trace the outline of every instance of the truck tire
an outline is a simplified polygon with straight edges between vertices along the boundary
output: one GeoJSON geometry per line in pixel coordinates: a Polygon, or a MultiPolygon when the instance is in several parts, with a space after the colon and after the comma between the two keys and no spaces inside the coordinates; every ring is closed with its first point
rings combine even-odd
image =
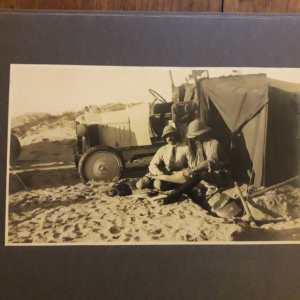
{"type": "Polygon", "coordinates": [[[87,151],[81,158],[79,162],[78,168],[79,174],[82,179],[85,183],[91,180],[100,181],[117,181],[121,177],[124,167],[124,162],[115,149],[111,147],[107,146],[95,146],[87,151]]]}
{"type": "Polygon", "coordinates": [[[21,152],[21,146],[19,141],[17,137],[13,134],[11,134],[10,145],[10,162],[14,162],[17,159],[21,152]]]}

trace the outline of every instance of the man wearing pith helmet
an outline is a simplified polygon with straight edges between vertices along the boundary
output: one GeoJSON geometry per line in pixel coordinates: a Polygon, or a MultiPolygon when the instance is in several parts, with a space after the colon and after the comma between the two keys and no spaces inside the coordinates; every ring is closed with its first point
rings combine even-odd
{"type": "Polygon", "coordinates": [[[141,189],[146,188],[151,188],[153,187],[160,190],[169,190],[177,187],[178,185],[170,182],[152,178],[152,176],[169,175],[186,167],[187,167],[187,161],[188,147],[184,144],[180,143],[181,138],[179,133],[174,127],[169,125],[165,127],[162,134],[162,138],[168,143],[159,149],[154,156],[149,166],[149,173],[137,181],[136,186],[141,189]]]}
{"type": "Polygon", "coordinates": [[[183,172],[187,176],[192,176],[196,174],[201,176],[201,178],[209,183],[217,185],[219,187],[229,186],[232,181],[229,169],[229,161],[221,145],[217,140],[210,137],[211,128],[207,126],[199,120],[194,120],[189,124],[186,137],[190,140],[190,155],[188,155],[188,162],[189,168],[183,172]]]}

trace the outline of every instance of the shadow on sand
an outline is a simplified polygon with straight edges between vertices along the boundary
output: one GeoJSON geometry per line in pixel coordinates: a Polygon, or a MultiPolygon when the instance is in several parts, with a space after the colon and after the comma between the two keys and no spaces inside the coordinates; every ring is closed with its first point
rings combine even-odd
{"type": "MultiPolygon", "coordinates": [[[[77,184],[82,183],[75,165],[73,167],[62,169],[38,170],[18,173],[9,175],[9,194],[15,193],[22,190],[31,190],[53,188],[57,188],[63,186],[72,186],[77,184]]],[[[128,167],[123,174],[122,178],[137,178],[141,177],[145,175],[147,171],[147,167],[140,166],[142,167],[128,167]]]]}
{"type": "Polygon", "coordinates": [[[73,152],[74,152],[75,140],[71,139],[67,139],[61,140],[51,141],[46,138],[42,142],[32,143],[28,145],[22,145],[21,153],[16,161],[12,165],[12,167],[17,168],[29,168],[33,165],[46,165],[50,163],[62,163],[67,164],[74,163],[73,152]]]}

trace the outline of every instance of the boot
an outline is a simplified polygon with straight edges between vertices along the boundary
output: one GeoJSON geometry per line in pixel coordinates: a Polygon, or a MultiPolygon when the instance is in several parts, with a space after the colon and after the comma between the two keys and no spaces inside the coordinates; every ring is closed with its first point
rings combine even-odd
{"type": "Polygon", "coordinates": [[[208,203],[207,202],[205,195],[206,195],[207,190],[208,189],[204,186],[199,187],[201,188],[195,187],[191,190],[187,192],[186,193],[187,196],[195,203],[204,209],[208,211],[210,211],[210,207],[208,203]]]}
{"type": "Polygon", "coordinates": [[[177,189],[175,190],[166,197],[163,202],[165,205],[170,204],[176,202],[180,195],[185,194],[190,191],[202,180],[200,175],[195,174],[192,178],[188,180],[184,183],[177,189]]]}

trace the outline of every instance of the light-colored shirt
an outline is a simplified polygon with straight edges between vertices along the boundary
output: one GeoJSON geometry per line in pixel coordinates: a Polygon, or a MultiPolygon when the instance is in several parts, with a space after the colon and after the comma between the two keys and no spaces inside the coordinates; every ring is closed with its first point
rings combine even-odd
{"type": "Polygon", "coordinates": [[[156,175],[160,174],[163,169],[167,171],[178,171],[186,167],[188,162],[187,155],[189,155],[189,151],[187,145],[181,143],[177,143],[175,146],[168,144],[162,147],[157,151],[152,160],[149,166],[149,170],[151,174],[156,175]]]}
{"type": "Polygon", "coordinates": [[[207,161],[210,169],[214,170],[218,169],[223,168],[228,164],[228,159],[222,147],[219,142],[215,139],[209,139],[201,143],[200,142],[196,142],[196,150],[194,155],[192,151],[189,152],[191,153],[187,156],[188,158],[188,164],[189,168],[196,168],[201,163],[205,161],[207,161]]]}

